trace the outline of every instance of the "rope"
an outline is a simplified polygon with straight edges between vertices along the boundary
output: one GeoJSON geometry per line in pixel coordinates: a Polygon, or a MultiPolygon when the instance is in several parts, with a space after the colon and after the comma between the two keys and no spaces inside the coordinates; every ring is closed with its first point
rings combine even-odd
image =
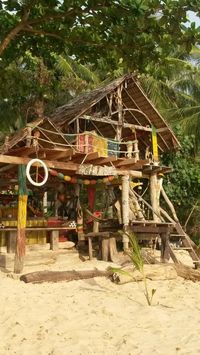
{"type": "MultiPolygon", "coordinates": [[[[73,148],[77,153],[81,153],[80,150],[79,150],[74,146],[70,144],[55,143],[42,138],[38,138],[38,140],[49,143],[49,144],[53,144],[56,148],[56,146],[61,146],[73,148]]],[[[106,152],[121,153],[125,153],[126,155],[127,151],[126,149],[126,151],[120,150],[115,150],[102,148],[102,149],[106,154],[106,152]]],[[[95,146],[86,144],[83,144],[82,147],[95,148],[93,147],[97,148],[95,146]]],[[[132,154],[134,154],[138,152],[139,151],[133,151],[132,154]]],[[[89,154],[88,152],[87,154],[89,154]]]]}
{"type": "MultiPolygon", "coordinates": [[[[77,136],[86,135],[88,134],[93,136],[97,138],[99,137],[94,133],[91,131],[87,131],[89,132],[85,132],[77,134],[73,133],[75,134],[70,133],[62,134],[65,138],[65,136],[68,137],[68,136],[71,137],[77,137],[75,136],[79,135],[77,136]]],[[[126,142],[118,141],[113,139],[109,139],[104,137],[99,138],[106,141],[118,144],[122,145],[121,144],[125,145],[128,143],[126,142]]],[[[39,127],[39,129],[48,133],[50,133],[56,135],[61,135],[61,133],[45,129],[41,127],[39,127]]],[[[136,140],[130,141],[129,142],[129,143],[133,143],[137,141],[137,138],[136,140]]],[[[56,142],[55,144],[57,144],[56,142]]],[[[59,144],[61,144],[60,142],[59,144]]]]}

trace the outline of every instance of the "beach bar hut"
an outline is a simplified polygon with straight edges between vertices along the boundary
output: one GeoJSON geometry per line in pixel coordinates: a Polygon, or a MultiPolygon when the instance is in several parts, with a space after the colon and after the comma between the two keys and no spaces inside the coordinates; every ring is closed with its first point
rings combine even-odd
{"type": "Polygon", "coordinates": [[[8,253],[15,253],[15,272],[22,272],[26,243],[46,243],[49,239],[51,250],[57,250],[60,232],[67,232],[78,235],[79,244],[88,241],[90,258],[92,258],[92,240],[98,237],[101,241],[101,257],[105,260],[112,259],[113,242],[119,230],[123,230],[122,237],[124,251],[129,247],[127,232],[131,230],[136,234],[139,240],[161,238],[161,256],[163,260],[170,257],[177,261],[169,242],[170,237],[175,236],[182,239],[183,244],[188,250],[196,266],[199,261],[194,244],[181,227],[172,204],[162,187],[163,177],[172,169],[162,165],[160,156],[167,151],[179,149],[180,145],[172,130],[145,94],[137,77],[133,74],[128,74],[106,85],[101,86],[74,99],[69,103],[56,109],[52,116],[37,119],[13,135],[7,136],[0,149],[0,201],[1,245],[6,245],[8,253]],[[95,209],[94,201],[97,188],[103,193],[107,192],[107,214],[95,209]],[[82,186],[87,189],[88,202],[86,208],[81,200],[82,186]],[[160,195],[169,207],[168,213],[160,206],[160,195]],[[139,187],[149,192],[148,197],[139,191],[139,187]]]}

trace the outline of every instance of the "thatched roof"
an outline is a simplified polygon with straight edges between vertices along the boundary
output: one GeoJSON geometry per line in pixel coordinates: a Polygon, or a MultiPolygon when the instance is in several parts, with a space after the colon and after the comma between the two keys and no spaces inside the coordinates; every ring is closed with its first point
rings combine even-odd
{"type": "MultiPolygon", "coordinates": [[[[150,143],[150,133],[147,128],[154,124],[158,133],[158,144],[160,152],[164,152],[170,150],[178,148],[180,145],[172,130],[147,97],[144,92],[137,78],[132,74],[128,74],[116,80],[107,85],[103,85],[92,91],[83,94],[77,97],[67,104],[56,109],[50,118],[40,119],[29,124],[33,132],[37,127],[40,131],[40,141],[41,147],[46,148],[65,147],[67,144],[65,133],[67,133],[70,125],[72,133],[74,128],[72,121],[76,120],[77,117],[81,118],[80,123],[83,132],[84,117],[90,117],[89,124],[94,119],[95,127],[107,138],[113,138],[116,133],[114,126],[109,123],[110,118],[116,123],[118,122],[118,113],[115,106],[115,99],[118,87],[121,86],[122,90],[122,100],[124,111],[124,115],[123,122],[127,124],[146,127],[147,131],[142,132],[138,129],[137,133],[137,137],[139,141],[139,147],[140,151],[145,151],[145,149],[150,143]],[[109,97],[114,97],[112,105],[113,114],[109,117],[107,112],[109,97]],[[102,116],[105,119],[101,120],[102,116]]],[[[24,147],[27,135],[27,126],[24,129],[8,137],[7,143],[2,145],[0,149],[1,154],[11,149],[24,147]]],[[[130,129],[124,126],[123,131],[123,138],[133,134],[130,129]]]]}
{"type": "MultiPolygon", "coordinates": [[[[122,77],[115,80],[107,85],[101,86],[89,92],[87,92],[77,97],[67,104],[57,108],[50,118],[56,126],[58,126],[62,129],[75,118],[80,117],[89,113],[92,116],[91,112],[102,111],[107,103],[108,96],[116,93],[117,88],[121,85],[123,85],[122,95],[123,107],[127,110],[124,117],[125,122],[143,126],[147,126],[154,125],[157,130],[158,128],[158,143],[162,151],[165,151],[178,148],[180,145],[172,130],[169,125],[160,114],[152,103],[147,97],[143,90],[139,81],[134,74],[127,74],[122,77]],[[129,107],[131,111],[127,111],[129,107]]],[[[104,123],[98,123],[98,128],[102,131],[105,136],[110,137],[111,133],[109,126],[104,123]]]]}

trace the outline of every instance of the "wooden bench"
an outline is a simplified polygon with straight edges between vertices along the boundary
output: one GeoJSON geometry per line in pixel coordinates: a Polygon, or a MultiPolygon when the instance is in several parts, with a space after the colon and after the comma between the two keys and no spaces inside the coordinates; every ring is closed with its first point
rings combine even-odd
{"type": "MultiPolygon", "coordinates": [[[[59,231],[76,231],[76,228],[72,228],[63,226],[64,227],[60,226],[58,227],[28,227],[27,226],[26,231],[45,231],[50,232],[50,250],[57,250],[59,247],[59,231]]],[[[8,227],[10,228],[5,227],[0,229],[0,233],[2,232],[6,232],[7,236],[7,245],[6,243],[7,249],[7,253],[13,253],[15,252],[16,244],[17,232],[17,228],[15,227],[8,227]]]]}

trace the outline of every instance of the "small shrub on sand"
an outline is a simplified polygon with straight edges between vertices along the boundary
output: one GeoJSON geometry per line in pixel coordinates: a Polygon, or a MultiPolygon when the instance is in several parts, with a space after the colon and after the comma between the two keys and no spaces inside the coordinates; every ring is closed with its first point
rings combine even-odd
{"type": "MultiPolygon", "coordinates": [[[[137,240],[134,234],[132,233],[126,233],[129,239],[130,245],[130,249],[126,251],[126,253],[129,257],[132,263],[134,269],[138,270],[141,273],[144,286],[144,294],[147,302],[150,307],[152,304],[153,297],[156,291],[157,290],[153,289],[149,290],[146,275],[144,269],[144,263],[140,248],[138,244],[137,240]]],[[[131,274],[127,271],[122,268],[117,269],[116,267],[113,271],[127,275],[135,280],[132,274],[131,274]]]]}

